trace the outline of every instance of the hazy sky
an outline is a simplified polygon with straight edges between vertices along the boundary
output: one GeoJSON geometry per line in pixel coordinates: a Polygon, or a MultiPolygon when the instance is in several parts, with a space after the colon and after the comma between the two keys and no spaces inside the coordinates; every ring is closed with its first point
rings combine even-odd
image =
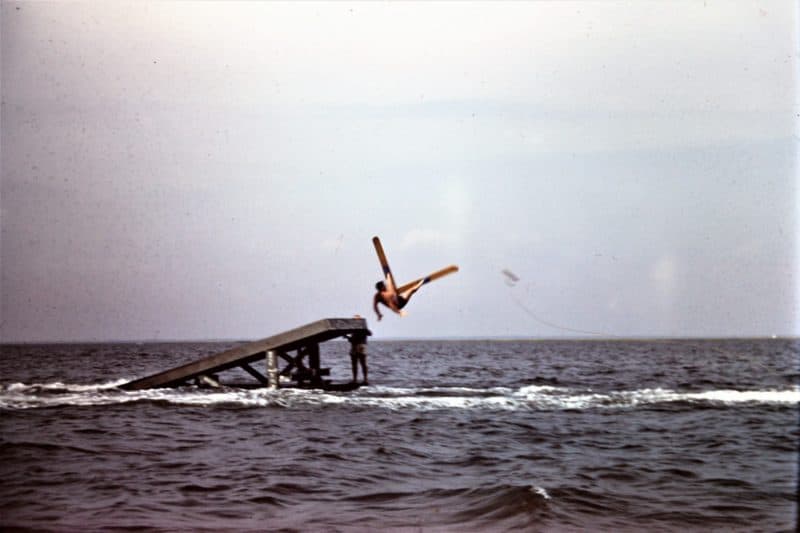
{"type": "Polygon", "coordinates": [[[19,3],[2,1],[2,170],[0,194],[0,337],[1,341],[260,338],[325,317],[365,315],[377,337],[518,336],[548,337],[565,335],[672,336],[798,335],[798,90],[798,9],[795,2],[318,3],[19,3]],[[380,234],[399,282],[456,262],[462,271],[420,290],[403,319],[390,313],[378,324],[370,308],[374,285],[382,275],[369,239],[380,234]],[[514,285],[500,273],[505,268],[520,278],[514,285]]]}

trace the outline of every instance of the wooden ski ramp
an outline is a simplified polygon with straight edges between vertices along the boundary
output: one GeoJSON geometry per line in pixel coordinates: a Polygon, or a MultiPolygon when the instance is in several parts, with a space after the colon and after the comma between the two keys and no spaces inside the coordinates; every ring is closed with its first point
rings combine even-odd
{"type": "Polygon", "coordinates": [[[278,374],[292,377],[300,384],[307,382],[314,386],[326,386],[321,376],[326,375],[328,369],[320,368],[319,351],[319,343],[356,333],[368,333],[366,320],[362,318],[327,318],[260,340],[245,344],[154,375],[131,381],[120,386],[125,390],[137,390],[180,386],[192,380],[218,386],[216,374],[229,369],[239,367],[258,380],[261,385],[278,387],[278,374]],[[263,359],[267,377],[255,369],[250,364],[263,359]],[[277,366],[278,357],[288,364],[279,373],[277,366]],[[291,351],[297,351],[295,356],[290,355],[291,351]]]}

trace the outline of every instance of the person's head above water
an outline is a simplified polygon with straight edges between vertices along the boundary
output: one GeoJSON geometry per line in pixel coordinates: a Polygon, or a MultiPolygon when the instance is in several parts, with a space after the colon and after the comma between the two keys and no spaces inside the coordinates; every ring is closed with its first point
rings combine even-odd
{"type": "Polygon", "coordinates": [[[376,290],[381,291],[385,290],[386,287],[384,281],[380,281],[375,284],[375,286],[376,290]]]}

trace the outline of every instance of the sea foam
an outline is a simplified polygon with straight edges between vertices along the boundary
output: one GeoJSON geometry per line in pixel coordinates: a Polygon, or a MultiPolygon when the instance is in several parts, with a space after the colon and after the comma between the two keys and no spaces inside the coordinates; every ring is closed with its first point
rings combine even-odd
{"type": "Polygon", "coordinates": [[[123,391],[117,388],[125,380],[92,385],[55,382],[27,384],[15,383],[0,387],[0,408],[19,409],[73,405],[80,406],[119,404],[141,401],[160,401],[181,405],[260,407],[271,406],[289,408],[308,405],[353,406],[383,408],[392,410],[407,409],[425,410],[446,409],[527,410],[601,409],[621,409],[679,402],[732,406],[747,404],[770,404],[785,405],[800,404],[800,389],[770,390],[713,390],[690,392],[659,388],[600,392],[548,386],[526,386],[515,389],[502,387],[486,388],[453,387],[399,388],[384,386],[367,387],[348,393],[301,389],[229,389],[213,390],[193,388],[157,389],[138,391],[123,391]]]}

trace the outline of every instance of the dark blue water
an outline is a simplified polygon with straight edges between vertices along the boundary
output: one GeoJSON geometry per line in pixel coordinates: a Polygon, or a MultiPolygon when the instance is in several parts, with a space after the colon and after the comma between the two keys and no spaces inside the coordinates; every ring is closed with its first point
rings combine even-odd
{"type": "MultiPolygon", "coordinates": [[[[227,348],[232,344],[158,344],[2,346],[0,359],[0,527],[47,529],[273,530],[578,531],[794,531],[797,519],[799,342],[767,339],[710,341],[374,342],[370,344],[370,386],[348,393],[301,390],[182,389],[122,392],[115,385],[227,348]]],[[[322,344],[322,359],[337,382],[351,379],[345,342],[322,344]]],[[[232,373],[230,381],[249,381],[249,375],[232,373]]]]}

